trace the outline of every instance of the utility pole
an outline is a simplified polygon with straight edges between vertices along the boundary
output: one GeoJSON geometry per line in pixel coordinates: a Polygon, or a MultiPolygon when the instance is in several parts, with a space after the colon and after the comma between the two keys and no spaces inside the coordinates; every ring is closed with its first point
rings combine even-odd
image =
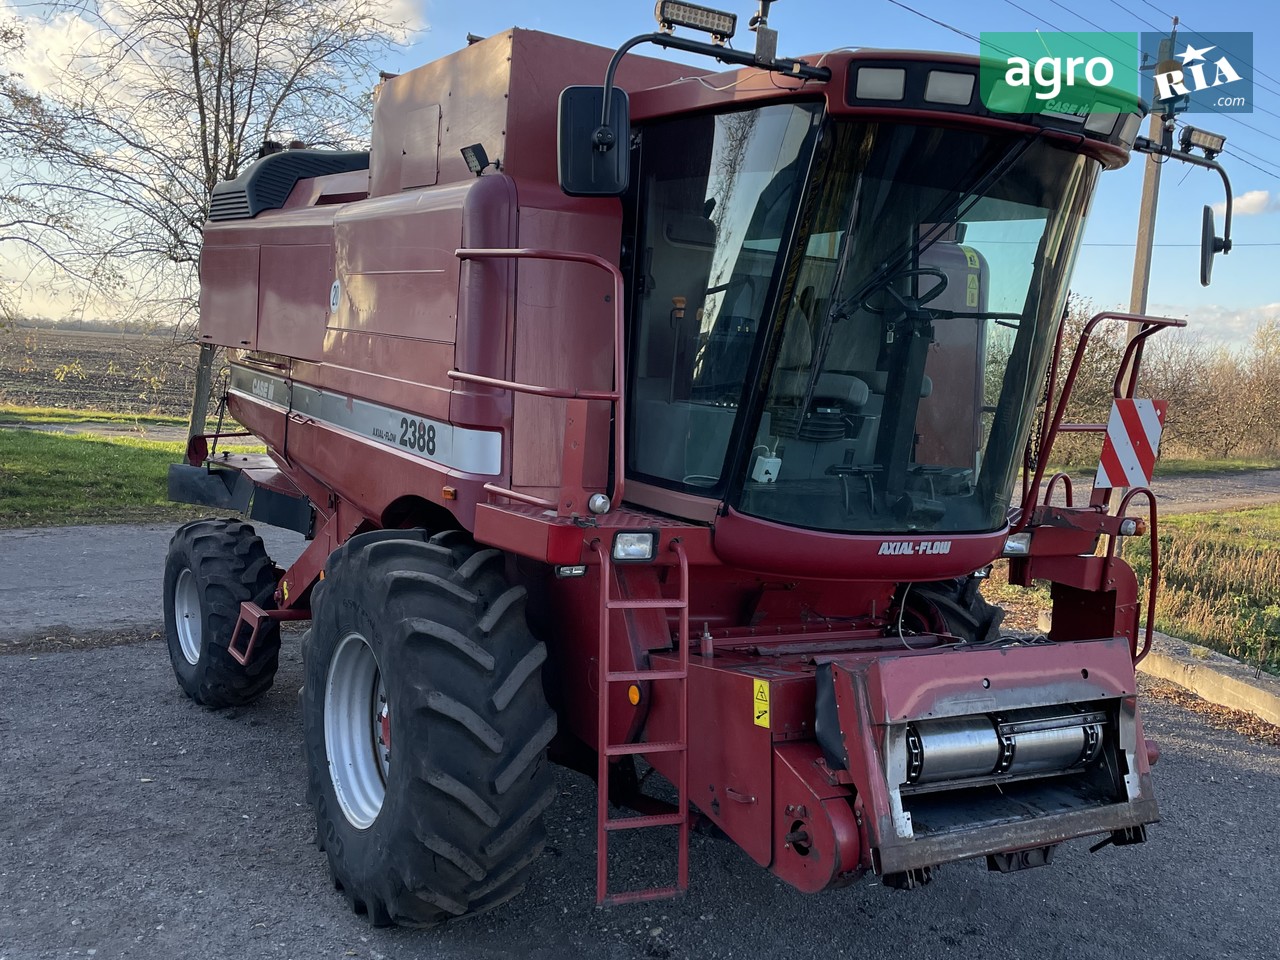
{"type": "MultiPolygon", "coordinates": [[[[1147,307],[1155,225],[1161,173],[1165,158],[1147,155],[1140,208],[1129,312],[1137,314],[1145,314],[1147,307]]],[[[1153,102],[1153,111],[1150,118],[1149,137],[1154,143],[1164,143],[1166,118],[1172,119],[1172,114],[1167,115],[1153,102]]],[[[1159,70],[1172,59],[1178,21],[1175,16],[1170,36],[1160,43],[1155,69],[1159,70]]],[[[1137,333],[1140,325],[1131,323],[1128,332],[1130,341],[1137,333]]]]}
{"type": "MultiPolygon", "coordinates": [[[[1147,309],[1156,217],[1162,168],[1166,159],[1148,153],[1146,160],[1137,234],[1129,313],[1145,314],[1147,309]]],[[[1166,139],[1165,124],[1172,121],[1172,103],[1163,106],[1153,98],[1148,137],[1155,143],[1164,143],[1166,139]]],[[[1174,17],[1169,37],[1160,42],[1154,70],[1166,69],[1172,57],[1177,34],[1178,18],[1174,17]]],[[[1127,488],[1114,488],[1109,499],[1109,509],[1113,512],[1117,511],[1127,488]]],[[[1141,331],[1141,323],[1131,322],[1127,325],[1126,340],[1131,343],[1141,331]]],[[[1133,370],[1129,369],[1120,387],[1126,393],[1134,384],[1133,370]]]]}

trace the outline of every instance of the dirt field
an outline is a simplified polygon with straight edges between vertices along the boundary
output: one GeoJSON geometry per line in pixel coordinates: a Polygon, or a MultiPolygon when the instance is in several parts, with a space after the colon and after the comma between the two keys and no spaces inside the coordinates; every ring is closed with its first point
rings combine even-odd
{"type": "Polygon", "coordinates": [[[197,347],[191,344],[176,347],[169,336],[67,331],[44,328],[0,331],[0,400],[17,405],[101,409],[119,412],[185,415],[190,411],[197,347]]]}

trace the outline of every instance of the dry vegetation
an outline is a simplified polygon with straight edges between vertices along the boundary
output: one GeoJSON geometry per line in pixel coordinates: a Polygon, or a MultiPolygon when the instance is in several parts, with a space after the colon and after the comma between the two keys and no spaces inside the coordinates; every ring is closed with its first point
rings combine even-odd
{"type": "MultiPolygon", "coordinates": [[[[1220,513],[1186,514],[1161,520],[1159,532],[1160,561],[1156,626],[1166,633],[1190,640],[1251,663],[1260,663],[1273,672],[1280,672],[1280,562],[1280,507],[1275,506],[1220,513]]],[[[1150,540],[1145,536],[1126,543],[1124,555],[1144,583],[1150,573],[1150,540]]]]}
{"type": "MultiPolygon", "coordinates": [[[[1234,347],[1207,342],[1190,330],[1162,330],[1146,342],[1138,394],[1168,401],[1168,411],[1160,449],[1162,459],[1209,460],[1280,457],[1280,320],[1269,320],[1258,326],[1247,344],[1234,347]]],[[[1125,351],[1126,325],[1112,321],[1100,325],[1092,335],[1065,422],[1106,423],[1113,397],[1113,378],[1125,351]]],[[[1095,465],[1100,443],[1093,435],[1067,435],[1060,437],[1051,456],[1055,464],[1072,466],[1095,465]]],[[[1086,300],[1074,297],[1069,308],[1062,366],[1064,373],[1081,328],[1098,309],[1086,300]]]]}
{"type": "Polygon", "coordinates": [[[0,402],[16,405],[101,410],[117,413],[160,413],[186,417],[191,409],[197,345],[178,342],[168,334],[146,335],[134,332],[77,331],[59,328],[18,327],[0,331],[0,402]]]}

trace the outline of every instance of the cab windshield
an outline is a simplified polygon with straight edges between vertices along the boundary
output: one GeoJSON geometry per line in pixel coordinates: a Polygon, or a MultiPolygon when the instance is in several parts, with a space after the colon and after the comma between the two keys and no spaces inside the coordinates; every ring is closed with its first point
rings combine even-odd
{"type": "Polygon", "coordinates": [[[660,289],[657,248],[696,233],[701,245],[665,259],[683,278],[682,292],[642,306],[636,368],[651,375],[633,378],[632,468],[657,483],[725,498],[743,513],[795,526],[845,532],[974,532],[998,529],[1005,521],[1014,476],[1064,302],[1068,275],[1099,164],[1028,134],[830,120],[819,131],[795,126],[796,104],[707,119],[718,124],[702,171],[684,170],[679,214],[653,206],[654,193],[670,188],[655,171],[644,184],[649,207],[641,222],[650,276],[660,289]],[[751,170],[726,195],[723,171],[739,157],[757,157],[772,154],[772,170],[751,170]],[[771,110],[792,137],[763,128],[771,110]],[[714,218],[727,195],[737,215],[714,218]]]}

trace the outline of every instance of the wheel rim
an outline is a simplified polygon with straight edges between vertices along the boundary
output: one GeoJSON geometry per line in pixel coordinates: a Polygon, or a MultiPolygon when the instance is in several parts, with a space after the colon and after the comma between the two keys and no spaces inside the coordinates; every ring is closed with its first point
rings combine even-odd
{"type": "Polygon", "coordinates": [[[179,575],[175,588],[174,599],[175,624],[182,653],[185,659],[193,666],[198,664],[202,642],[202,623],[199,594],[195,576],[189,568],[184,568],[179,575]]]}
{"type": "Polygon", "coordinates": [[[364,637],[354,631],[340,641],[330,663],[325,689],[324,728],[330,776],[339,805],[348,821],[358,829],[367,828],[374,822],[383,804],[390,765],[390,715],[385,688],[376,657],[364,637]]]}

